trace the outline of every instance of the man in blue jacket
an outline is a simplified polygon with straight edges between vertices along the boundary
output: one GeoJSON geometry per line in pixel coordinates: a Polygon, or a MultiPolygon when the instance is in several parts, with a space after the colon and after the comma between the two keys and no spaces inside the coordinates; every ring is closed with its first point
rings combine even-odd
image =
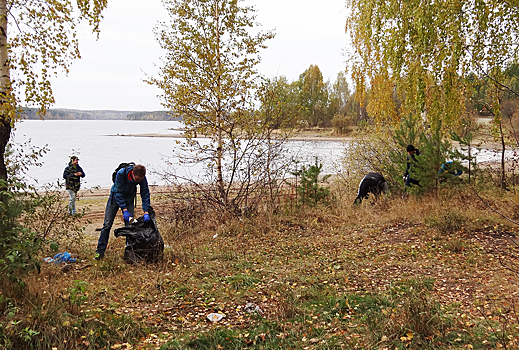
{"type": "Polygon", "coordinates": [[[122,209],[125,225],[128,225],[130,220],[134,215],[134,205],[138,184],[140,187],[140,193],[142,201],[142,208],[144,212],[143,220],[146,222],[150,220],[148,209],[150,205],[150,195],[146,175],[146,169],[143,165],[137,164],[137,165],[125,167],[117,171],[115,178],[106,207],[104,222],[100,234],[94,259],[99,260],[104,257],[105,251],[108,243],[110,231],[119,208],[122,209]]]}
{"type": "Polygon", "coordinates": [[[85,177],[85,173],[83,169],[79,165],[79,160],[77,156],[72,156],[68,165],[64,170],[63,177],[66,181],[66,189],[69,194],[70,198],[68,208],[68,212],[71,216],[76,214],[76,205],[75,205],[77,194],[80,188],[80,181],[82,177],[85,177]]]}

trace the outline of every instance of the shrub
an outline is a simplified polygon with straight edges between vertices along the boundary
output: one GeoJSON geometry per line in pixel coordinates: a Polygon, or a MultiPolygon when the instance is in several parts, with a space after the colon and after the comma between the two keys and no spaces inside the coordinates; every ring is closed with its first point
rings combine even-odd
{"type": "Polygon", "coordinates": [[[0,283],[14,283],[20,287],[24,286],[23,277],[31,271],[39,270],[40,266],[39,254],[48,246],[55,251],[59,250],[57,242],[65,240],[69,242],[81,236],[82,230],[76,217],[69,216],[63,202],[60,183],[54,186],[50,185],[42,189],[37,189],[28,183],[24,177],[29,166],[42,166],[38,159],[48,150],[44,148],[38,149],[25,144],[15,149],[13,145],[9,144],[6,150],[6,161],[8,176],[7,181],[0,180],[0,270],[5,278],[0,283]]]}
{"type": "Polygon", "coordinates": [[[351,132],[352,131],[352,127],[354,123],[351,117],[345,115],[337,114],[333,116],[332,122],[332,126],[335,131],[340,134],[347,134],[351,132]]]}
{"type": "Polygon", "coordinates": [[[45,150],[36,151],[32,153],[33,158],[15,154],[11,144],[7,146],[6,153],[6,162],[8,174],[8,181],[0,180],[0,271],[10,281],[23,286],[21,276],[29,271],[40,268],[37,254],[42,248],[43,242],[35,231],[21,224],[21,218],[27,213],[33,212],[38,204],[37,198],[37,192],[24,181],[21,176],[28,166],[34,163],[30,161],[44,154],[45,150]],[[30,163],[24,162],[19,158],[26,158],[30,163]]]}
{"type": "Polygon", "coordinates": [[[430,215],[425,217],[424,221],[427,226],[436,230],[441,234],[448,234],[453,233],[459,231],[467,220],[461,213],[457,211],[450,210],[448,211],[444,211],[437,215],[430,215]]]}
{"type": "Polygon", "coordinates": [[[390,128],[383,127],[377,128],[371,126],[367,126],[359,129],[352,141],[345,144],[343,157],[341,159],[341,164],[342,168],[341,172],[342,184],[351,189],[356,189],[361,178],[369,172],[376,172],[383,175],[391,189],[403,188],[401,179],[403,172],[401,162],[405,163],[405,147],[403,150],[395,140],[390,128]],[[392,152],[400,152],[402,155],[400,163],[396,163],[390,156],[392,152]]]}
{"type": "Polygon", "coordinates": [[[329,187],[323,187],[318,183],[325,183],[331,175],[326,175],[319,181],[319,176],[322,171],[323,165],[318,162],[318,158],[316,156],[315,165],[305,166],[300,170],[292,173],[296,176],[301,176],[301,180],[300,184],[297,188],[297,193],[299,194],[301,202],[306,205],[314,206],[320,202],[326,202],[330,195],[330,191],[329,187]]]}

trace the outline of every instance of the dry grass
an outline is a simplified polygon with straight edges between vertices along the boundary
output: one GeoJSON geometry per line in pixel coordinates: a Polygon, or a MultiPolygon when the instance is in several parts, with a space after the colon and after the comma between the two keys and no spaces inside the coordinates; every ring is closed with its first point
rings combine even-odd
{"type": "MultiPolygon", "coordinates": [[[[156,265],[127,265],[122,261],[123,241],[112,237],[105,259],[99,262],[84,261],[65,273],[57,265],[44,265],[41,273],[30,277],[26,293],[4,302],[3,337],[18,346],[61,349],[130,348],[123,343],[132,343],[134,348],[224,348],[381,348],[446,349],[470,346],[477,348],[505,346],[510,348],[519,344],[515,314],[517,301],[517,248],[511,240],[517,228],[488,210],[470,191],[459,190],[435,197],[386,198],[372,204],[366,200],[360,208],[352,208],[353,196],[345,196],[331,207],[301,207],[288,200],[275,214],[259,211],[253,218],[228,218],[222,222],[220,216],[207,211],[202,215],[187,219],[171,219],[172,213],[182,209],[157,202],[161,232],[167,247],[164,261],[156,265]],[[212,312],[223,312],[226,317],[216,325],[206,321],[206,315],[212,312]],[[243,308],[250,301],[262,308],[262,315],[246,313],[243,308]],[[29,330],[39,332],[24,340],[29,330]],[[507,306],[508,313],[498,312],[507,306]]],[[[514,209],[503,194],[483,191],[482,196],[505,215],[511,215],[514,209]]],[[[89,245],[80,255],[87,258],[93,251],[89,245]]],[[[3,290],[2,297],[8,296],[9,291],[3,290]]]]}

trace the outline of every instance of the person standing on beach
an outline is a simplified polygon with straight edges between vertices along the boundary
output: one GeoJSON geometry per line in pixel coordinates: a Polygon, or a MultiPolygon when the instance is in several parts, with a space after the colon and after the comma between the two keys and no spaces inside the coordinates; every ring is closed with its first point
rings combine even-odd
{"type": "Polygon", "coordinates": [[[80,189],[80,181],[82,177],[85,177],[85,173],[83,169],[79,165],[79,158],[76,156],[72,156],[68,165],[64,170],[63,177],[66,181],[66,189],[69,194],[70,199],[68,207],[68,212],[71,216],[76,214],[76,206],[75,204],[78,190],[80,189]]]}
{"type": "Polygon", "coordinates": [[[130,219],[134,216],[134,206],[137,190],[137,185],[140,185],[140,193],[142,201],[142,209],[144,212],[143,220],[146,222],[150,220],[148,209],[150,206],[150,194],[146,176],[146,168],[142,165],[139,164],[135,165],[129,165],[118,170],[115,176],[114,183],[111,189],[109,198],[106,205],[104,221],[100,234],[94,259],[99,260],[103,258],[108,244],[109,234],[118,210],[122,209],[125,226],[129,224],[130,219]]]}

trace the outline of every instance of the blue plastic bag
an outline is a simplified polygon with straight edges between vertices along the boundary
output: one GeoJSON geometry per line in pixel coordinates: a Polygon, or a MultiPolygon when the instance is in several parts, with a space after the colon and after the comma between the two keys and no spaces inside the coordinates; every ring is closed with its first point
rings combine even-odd
{"type": "Polygon", "coordinates": [[[67,262],[72,263],[77,261],[77,259],[76,258],[72,258],[70,253],[66,252],[56,254],[53,258],[48,257],[43,260],[49,263],[52,262],[56,263],[54,264],[59,264],[64,262],[66,263],[67,262]]]}

